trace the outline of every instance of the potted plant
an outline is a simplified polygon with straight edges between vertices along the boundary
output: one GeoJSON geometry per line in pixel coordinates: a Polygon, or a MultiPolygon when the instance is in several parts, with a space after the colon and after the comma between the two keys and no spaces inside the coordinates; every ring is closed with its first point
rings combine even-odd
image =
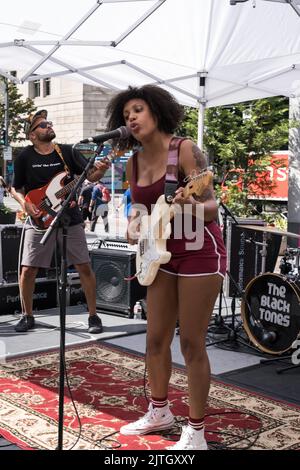
{"type": "Polygon", "coordinates": [[[0,204],[0,224],[15,224],[16,220],[16,212],[11,209],[5,205],[4,204],[0,204]]]}

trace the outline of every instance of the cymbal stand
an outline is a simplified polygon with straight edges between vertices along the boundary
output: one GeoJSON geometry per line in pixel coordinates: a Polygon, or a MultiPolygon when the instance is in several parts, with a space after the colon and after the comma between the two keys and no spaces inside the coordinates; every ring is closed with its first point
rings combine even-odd
{"type": "Polygon", "coordinates": [[[223,325],[227,330],[227,338],[225,339],[215,341],[207,343],[206,347],[210,346],[229,343],[231,350],[239,351],[241,350],[241,346],[246,347],[253,350],[257,352],[257,348],[248,343],[242,336],[238,334],[240,327],[236,325],[236,300],[237,296],[244,297],[244,292],[241,290],[229,271],[226,271],[226,273],[230,278],[233,283],[235,288],[234,293],[232,297],[231,308],[231,324],[229,325],[224,322],[223,325]]]}
{"type": "MultiPolygon", "coordinates": [[[[272,358],[264,359],[260,360],[260,364],[267,364],[273,362],[283,361],[285,360],[292,359],[293,357],[292,353],[291,355],[284,356],[272,358]]],[[[300,367],[300,364],[292,364],[294,365],[287,366],[282,368],[276,369],[276,373],[279,374],[283,373],[286,371],[300,367]]]]}
{"type": "Polygon", "coordinates": [[[262,247],[261,252],[260,250],[261,258],[261,274],[265,273],[266,269],[266,265],[267,251],[268,243],[267,239],[268,235],[266,232],[263,232],[263,240],[260,244],[260,242],[258,242],[262,247]]]}
{"type": "Polygon", "coordinates": [[[263,241],[261,242],[257,241],[252,238],[251,237],[246,239],[247,244],[248,243],[253,243],[255,246],[255,259],[254,276],[255,278],[258,274],[257,270],[258,260],[258,252],[261,256],[261,269],[260,274],[266,273],[265,272],[266,268],[267,248],[268,244],[267,237],[267,233],[263,231],[263,241]],[[261,246],[262,247],[260,251],[257,249],[261,246]]]}
{"type": "MultiPolygon", "coordinates": [[[[226,333],[226,328],[224,325],[224,320],[222,314],[223,305],[224,289],[224,281],[222,281],[218,298],[219,298],[218,307],[218,313],[214,317],[214,321],[215,327],[210,327],[210,330],[214,329],[214,333],[226,333]]],[[[223,229],[222,234],[224,244],[226,248],[227,236],[227,222],[229,216],[234,224],[238,224],[238,222],[228,207],[224,203],[220,201],[220,208],[222,208],[223,229]]]]}

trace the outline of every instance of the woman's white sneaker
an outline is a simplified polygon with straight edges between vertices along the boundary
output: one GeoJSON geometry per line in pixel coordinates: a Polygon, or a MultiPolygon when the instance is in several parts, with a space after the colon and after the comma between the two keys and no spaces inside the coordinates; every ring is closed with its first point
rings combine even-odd
{"type": "Polygon", "coordinates": [[[140,435],[163,430],[171,429],[174,424],[174,417],[169,408],[169,404],[161,408],[155,407],[154,408],[151,402],[148,408],[148,412],[141,418],[136,421],[123,426],[120,429],[120,433],[124,435],[140,435]]]}
{"type": "Polygon", "coordinates": [[[167,447],[168,450],[208,450],[207,443],[204,436],[204,428],[200,430],[196,430],[189,426],[184,426],[182,429],[182,433],[179,441],[177,441],[175,445],[167,447]]]}

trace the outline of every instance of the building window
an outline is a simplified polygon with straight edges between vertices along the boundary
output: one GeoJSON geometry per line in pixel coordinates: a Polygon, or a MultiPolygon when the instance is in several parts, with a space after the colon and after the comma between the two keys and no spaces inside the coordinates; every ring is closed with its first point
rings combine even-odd
{"type": "Polygon", "coordinates": [[[34,98],[40,96],[40,90],[41,86],[40,85],[40,80],[36,80],[33,82],[33,86],[34,98]]]}
{"type": "Polygon", "coordinates": [[[50,78],[46,78],[45,80],[44,78],[43,85],[43,93],[44,97],[49,96],[51,93],[51,80],[50,78]]]}
{"type": "Polygon", "coordinates": [[[41,80],[36,80],[32,82],[30,82],[29,87],[29,96],[32,100],[33,99],[37,97],[40,97],[41,88],[40,81],[41,80]]]}

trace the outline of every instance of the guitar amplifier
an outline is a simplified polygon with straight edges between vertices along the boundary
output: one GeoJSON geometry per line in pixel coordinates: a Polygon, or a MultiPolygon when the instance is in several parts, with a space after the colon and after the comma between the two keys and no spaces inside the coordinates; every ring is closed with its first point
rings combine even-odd
{"type": "Polygon", "coordinates": [[[1,256],[0,265],[0,284],[8,283],[13,282],[18,282],[18,268],[19,248],[22,230],[23,227],[19,225],[0,225],[0,252],[1,256]]]}
{"type": "Polygon", "coordinates": [[[96,306],[100,311],[116,315],[131,317],[133,316],[133,308],[137,300],[145,299],[146,293],[146,287],[140,285],[136,278],[128,279],[133,277],[136,271],[135,264],[136,253],[132,251],[108,248],[101,248],[90,252],[92,269],[95,273],[96,279],[96,306]]]}
{"type": "MultiPolygon", "coordinates": [[[[18,282],[19,251],[23,226],[24,225],[0,225],[0,257],[1,255],[0,264],[0,284],[14,283],[18,282]]],[[[40,268],[37,275],[37,279],[54,278],[56,277],[55,256],[53,256],[50,268],[46,269],[44,268],[40,268]]]]}
{"type": "Polygon", "coordinates": [[[111,249],[122,250],[127,250],[131,251],[136,252],[137,248],[137,245],[130,245],[126,239],[122,237],[117,237],[115,238],[109,238],[103,239],[100,241],[99,248],[111,249]]]}

